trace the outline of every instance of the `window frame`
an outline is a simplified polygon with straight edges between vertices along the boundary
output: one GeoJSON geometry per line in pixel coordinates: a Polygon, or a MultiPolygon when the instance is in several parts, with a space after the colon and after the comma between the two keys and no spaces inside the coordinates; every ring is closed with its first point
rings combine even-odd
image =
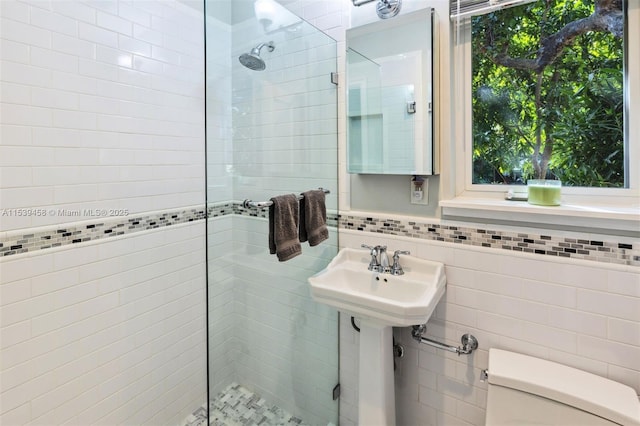
{"type": "Polygon", "coordinates": [[[473,150],[472,125],[471,17],[451,21],[452,59],[452,77],[453,115],[451,119],[451,135],[454,142],[453,151],[455,170],[454,194],[452,200],[441,200],[444,216],[461,216],[477,218],[490,217],[495,218],[496,210],[517,212],[524,209],[532,215],[529,220],[538,215],[544,215],[545,222],[553,221],[552,216],[578,215],[585,211],[603,210],[599,217],[606,222],[592,225],[596,227],[611,227],[611,220],[640,221],[640,120],[631,118],[640,116],[640,1],[626,0],[627,15],[625,33],[626,50],[624,83],[627,89],[625,93],[625,128],[628,152],[626,158],[628,188],[563,187],[563,208],[553,207],[527,206],[526,202],[504,201],[507,191],[526,192],[526,187],[521,185],[472,184],[472,154],[473,150]]]}

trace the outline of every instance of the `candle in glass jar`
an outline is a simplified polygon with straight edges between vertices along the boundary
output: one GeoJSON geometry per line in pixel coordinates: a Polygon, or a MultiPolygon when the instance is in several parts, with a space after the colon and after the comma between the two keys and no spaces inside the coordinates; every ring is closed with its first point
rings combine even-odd
{"type": "Polygon", "coordinates": [[[561,181],[557,180],[539,180],[536,179],[527,181],[528,193],[528,202],[535,205],[554,206],[560,205],[561,201],[561,181]]]}

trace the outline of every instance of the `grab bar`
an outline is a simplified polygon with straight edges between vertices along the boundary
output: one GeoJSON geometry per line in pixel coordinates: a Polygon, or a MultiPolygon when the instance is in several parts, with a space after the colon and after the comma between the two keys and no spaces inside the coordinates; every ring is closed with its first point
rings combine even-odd
{"type": "Polygon", "coordinates": [[[478,341],[473,335],[465,334],[461,337],[462,346],[455,347],[421,336],[426,330],[426,324],[421,325],[414,325],[411,334],[414,339],[420,343],[423,343],[433,347],[455,353],[459,356],[460,354],[468,355],[478,348],[478,341]]]}
{"type": "MultiPolygon", "coordinates": [[[[265,208],[270,206],[274,203],[271,201],[266,201],[256,202],[249,199],[245,199],[242,203],[243,208],[265,208]]],[[[321,190],[326,194],[329,194],[331,190],[320,188],[318,189],[321,190]]],[[[301,200],[305,197],[301,194],[297,196],[299,200],[301,200]]]]}

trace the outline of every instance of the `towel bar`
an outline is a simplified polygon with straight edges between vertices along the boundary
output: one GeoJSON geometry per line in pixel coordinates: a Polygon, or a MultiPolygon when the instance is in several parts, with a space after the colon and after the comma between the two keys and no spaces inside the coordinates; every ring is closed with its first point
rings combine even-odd
{"type": "MultiPolygon", "coordinates": [[[[265,208],[270,206],[273,204],[272,201],[266,201],[256,202],[249,199],[245,199],[242,203],[243,208],[265,208]]],[[[319,188],[321,190],[326,194],[328,194],[331,192],[327,189],[319,188]]],[[[298,197],[300,200],[304,198],[302,194],[298,195],[298,197]]]]}

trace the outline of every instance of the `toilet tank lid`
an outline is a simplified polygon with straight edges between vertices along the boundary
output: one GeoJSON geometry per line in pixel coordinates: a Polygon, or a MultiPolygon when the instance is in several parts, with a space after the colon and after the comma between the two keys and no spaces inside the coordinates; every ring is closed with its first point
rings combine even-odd
{"type": "Polygon", "coordinates": [[[504,350],[491,348],[489,352],[488,383],[511,388],[530,393],[566,404],[623,425],[640,425],[640,403],[635,391],[630,387],[614,381],[577,369],[553,362],[504,350]]]}

